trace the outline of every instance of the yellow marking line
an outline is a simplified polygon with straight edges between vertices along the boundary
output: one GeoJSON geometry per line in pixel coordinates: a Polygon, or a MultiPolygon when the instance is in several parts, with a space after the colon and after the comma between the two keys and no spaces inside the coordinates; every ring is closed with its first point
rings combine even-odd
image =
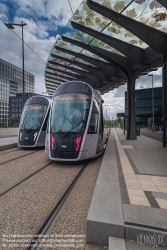
{"type": "Polygon", "coordinates": [[[144,192],[143,191],[142,187],[131,165],[123,148],[115,131],[115,129],[113,129],[117,147],[119,155],[122,168],[127,189],[130,201],[131,204],[138,205],[146,206],[150,207],[150,204],[144,192]]]}

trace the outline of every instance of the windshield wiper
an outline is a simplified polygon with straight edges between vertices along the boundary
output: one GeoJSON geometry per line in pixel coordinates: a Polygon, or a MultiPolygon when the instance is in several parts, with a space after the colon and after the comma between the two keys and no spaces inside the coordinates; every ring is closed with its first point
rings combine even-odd
{"type": "Polygon", "coordinates": [[[63,132],[63,137],[65,137],[73,130],[82,123],[86,123],[88,114],[88,111],[90,110],[86,109],[85,115],[85,119],[80,121],[78,122],[80,123],[78,123],[68,131],[64,133],[63,132]]]}
{"type": "Polygon", "coordinates": [[[63,137],[65,137],[73,130],[79,125],[82,123],[85,123],[86,121],[87,120],[82,120],[78,123],[68,131],[64,133],[63,132],[63,137]]]}
{"type": "MultiPolygon", "coordinates": [[[[36,125],[37,127],[37,124],[34,124],[34,125],[25,131],[30,132],[28,131],[33,130],[31,129],[35,127],[36,125]]],[[[40,121],[38,125],[38,128],[40,124],[41,126],[42,121],[40,121]]],[[[36,130],[37,130],[37,129],[36,128],[36,130]]]]}
{"type": "Polygon", "coordinates": [[[60,113],[64,118],[65,119],[71,123],[71,125],[72,125],[71,121],[62,113],[61,112],[56,110],[56,112],[60,113]]]}

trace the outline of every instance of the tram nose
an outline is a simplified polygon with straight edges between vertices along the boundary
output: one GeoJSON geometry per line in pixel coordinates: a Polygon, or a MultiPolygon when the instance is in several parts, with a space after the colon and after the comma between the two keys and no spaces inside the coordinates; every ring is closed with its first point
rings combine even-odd
{"type": "Polygon", "coordinates": [[[19,144],[22,145],[30,145],[28,146],[34,145],[38,135],[38,131],[21,131],[19,135],[19,144]]]}
{"type": "Polygon", "coordinates": [[[68,137],[63,137],[62,135],[54,134],[55,135],[51,135],[50,139],[50,143],[51,155],[52,155],[57,158],[65,158],[69,156],[69,158],[74,158],[74,155],[76,159],[78,155],[80,150],[82,139],[82,135],[75,135],[77,134],[71,135],[66,136],[68,137]]]}

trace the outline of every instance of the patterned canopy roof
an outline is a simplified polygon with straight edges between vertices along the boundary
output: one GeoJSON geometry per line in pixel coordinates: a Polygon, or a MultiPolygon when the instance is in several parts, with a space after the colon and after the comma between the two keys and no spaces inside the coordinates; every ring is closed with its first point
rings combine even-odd
{"type": "MultiPolygon", "coordinates": [[[[86,73],[90,72],[84,69],[84,65],[97,69],[96,65],[90,62],[90,60],[85,60],[85,57],[95,59],[106,64],[106,65],[111,63],[103,57],[93,53],[89,50],[85,49],[74,44],[63,40],[62,36],[72,39],[86,45],[91,45],[119,55],[125,58],[127,56],[105,42],[72,27],[71,22],[72,21],[86,27],[99,32],[100,34],[104,34],[110,37],[118,39],[122,41],[133,45],[139,48],[144,49],[148,48],[148,44],[146,43],[126,29],[108,18],[97,13],[89,8],[86,0],[83,0],[82,2],[74,14],[65,27],[63,31],[54,44],[47,61],[45,72],[45,82],[48,93],[51,95],[58,85],[62,84],[64,82],[69,80],[68,78],[75,79],[79,79],[74,77],[82,76],[82,71],[86,73]]],[[[155,29],[167,33],[167,9],[159,3],[161,1],[151,0],[109,0],[96,0],[92,1],[117,12],[119,18],[119,13],[122,15],[130,18],[155,29]]],[[[120,84],[124,83],[126,79],[121,79],[120,84]]],[[[107,87],[106,90],[102,88],[105,92],[111,89],[107,87]]],[[[88,77],[89,81],[92,78],[88,77]]]]}

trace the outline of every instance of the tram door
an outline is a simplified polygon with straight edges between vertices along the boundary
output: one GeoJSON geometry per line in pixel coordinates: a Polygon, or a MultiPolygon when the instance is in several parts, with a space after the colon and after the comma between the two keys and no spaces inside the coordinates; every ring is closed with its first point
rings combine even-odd
{"type": "Polygon", "coordinates": [[[97,153],[101,151],[103,148],[103,143],[104,129],[103,113],[103,111],[102,104],[100,104],[100,114],[99,129],[98,141],[97,148],[97,153]]]}

